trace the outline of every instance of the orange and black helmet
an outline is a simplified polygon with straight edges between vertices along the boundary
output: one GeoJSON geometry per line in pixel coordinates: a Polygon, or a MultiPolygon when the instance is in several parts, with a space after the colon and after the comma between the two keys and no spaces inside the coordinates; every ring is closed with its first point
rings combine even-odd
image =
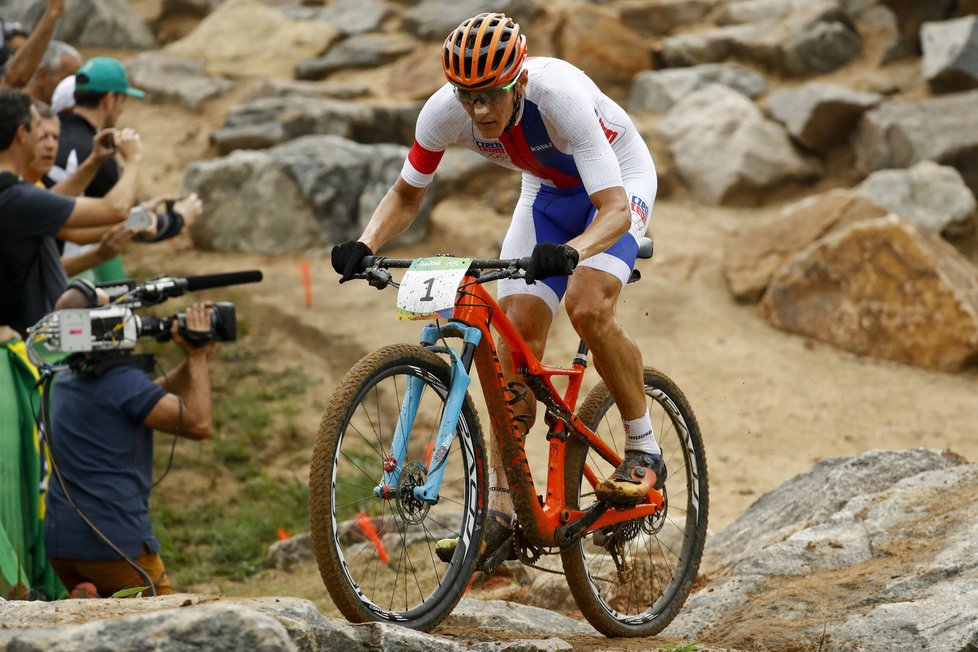
{"type": "Polygon", "coordinates": [[[519,25],[502,13],[482,13],[461,23],[447,38],[443,47],[443,68],[448,81],[461,90],[477,90],[505,84],[515,79],[520,73],[527,51],[525,35],[521,34],[519,25]]]}

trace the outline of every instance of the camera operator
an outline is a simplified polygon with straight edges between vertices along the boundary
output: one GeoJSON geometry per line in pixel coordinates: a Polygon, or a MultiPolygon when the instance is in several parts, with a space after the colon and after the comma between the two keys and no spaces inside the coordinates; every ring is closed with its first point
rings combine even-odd
{"type": "MultiPolygon", "coordinates": [[[[145,586],[147,581],[129,562],[138,564],[153,584],[157,595],[172,593],[149,517],[148,503],[152,483],[153,429],[193,439],[204,439],[211,435],[211,391],[207,364],[216,347],[216,341],[193,347],[194,335],[211,331],[212,309],[210,303],[195,303],[185,312],[187,338],[180,337],[177,319],[172,323],[171,336],[187,357],[177,368],[154,382],[149,377],[140,356],[121,354],[86,354],[85,363],[57,376],[51,396],[51,448],[53,461],[65,486],[53,480],[47,495],[44,543],[51,564],[68,590],[86,583],[93,583],[99,595],[108,596],[126,587],[145,586]]],[[[91,307],[108,302],[85,280],[75,280],[58,301],[57,309],[91,307]]]]}

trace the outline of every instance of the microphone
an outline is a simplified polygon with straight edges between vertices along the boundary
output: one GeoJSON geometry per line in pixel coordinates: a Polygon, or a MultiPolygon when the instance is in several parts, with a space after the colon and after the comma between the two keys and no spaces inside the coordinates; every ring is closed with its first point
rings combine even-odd
{"type": "Polygon", "coordinates": [[[191,292],[206,289],[241,284],[259,282],[263,280],[263,273],[259,270],[250,270],[246,271],[207,275],[193,276],[183,279],[186,284],[186,291],[191,292]]]}
{"type": "Polygon", "coordinates": [[[148,282],[138,288],[138,295],[141,299],[154,303],[159,303],[168,298],[180,296],[188,292],[239,284],[258,282],[264,278],[260,269],[247,271],[195,276],[180,278],[167,277],[148,282]]]}

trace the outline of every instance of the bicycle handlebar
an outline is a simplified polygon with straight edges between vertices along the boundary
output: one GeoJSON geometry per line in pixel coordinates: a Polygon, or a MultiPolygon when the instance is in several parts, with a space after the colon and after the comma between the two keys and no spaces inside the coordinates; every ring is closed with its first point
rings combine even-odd
{"type": "MultiPolygon", "coordinates": [[[[530,257],[518,259],[473,259],[469,266],[469,270],[493,269],[504,269],[513,268],[517,270],[526,270],[530,262],[530,257]]],[[[373,268],[409,268],[415,259],[397,259],[371,255],[363,258],[362,264],[366,269],[373,268]]]]}

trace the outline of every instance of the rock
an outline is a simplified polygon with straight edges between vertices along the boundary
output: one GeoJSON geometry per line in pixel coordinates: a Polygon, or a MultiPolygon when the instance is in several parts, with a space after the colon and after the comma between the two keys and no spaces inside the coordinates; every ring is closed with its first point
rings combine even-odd
{"type": "Polygon", "coordinates": [[[796,152],[782,126],[765,118],[754,104],[740,93],[723,86],[711,85],[687,96],[671,109],[659,127],[659,131],[669,143],[669,152],[682,179],[698,199],[713,205],[738,201],[755,201],[767,190],[791,182],[820,177],[820,165],[815,161],[796,152]]]}
{"type": "Polygon", "coordinates": [[[978,88],[978,16],[968,16],[962,18],[941,22],[924,23],[921,29],[921,41],[923,52],[922,70],[924,75],[934,92],[951,92],[978,88]]]}
{"type": "Polygon", "coordinates": [[[573,634],[596,634],[595,630],[587,623],[540,608],[498,600],[487,601],[463,598],[445,621],[447,625],[458,627],[469,627],[492,630],[502,630],[518,634],[547,635],[556,633],[573,634]]]}
{"type": "Polygon", "coordinates": [[[142,53],[128,60],[125,65],[130,82],[133,86],[146,92],[148,102],[178,104],[195,109],[203,102],[226,94],[233,85],[231,81],[221,76],[207,74],[199,61],[179,58],[159,51],[142,53]]]}
{"type": "Polygon", "coordinates": [[[942,21],[952,16],[957,4],[957,0],[930,0],[923,2],[916,0],[884,0],[884,4],[892,11],[896,19],[899,32],[899,36],[889,48],[884,56],[883,63],[888,63],[904,58],[920,55],[920,33],[922,25],[926,22],[942,21]]]}
{"type": "Polygon", "coordinates": [[[266,566],[289,572],[297,565],[306,562],[313,561],[315,557],[310,533],[299,534],[284,540],[275,542],[269,546],[266,555],[266,566]]]}
{"type": "Polygon", "coordinates": [[[800,144],[813,151],[824,154],[830,149],[847,142],[849,135],[862,113],[880,103],[883,98],[880,94],[858,92],[844,87],[816,82],[793,88],[774,91],[767,97],[767,106],[772,116],[786,127],[790,135],[800,144]]]}
{"type": "Polygon", "coordinates": [[[202,61],[207,72],[236,79],[271,77],[290,78],[297,63],[321,53],[339,36],[339,32],[324,22],[292,20],[280,12],[264,5],[258,0],[227,0],[207,17],[187,36],[166,46],[163,51],[175,56],[202,61]]]}
{"type": "Polygon", "coordinates": [[[850,19],[834,0],[814,0],[810,2],[795,0],[783,0],[771,3],[780,9],[760,17],[757,21],[740,24],[732,24],[689,34],[683,34],[663,39],[659,46],[658,58],[665,67],[687,66],[702,63],[719,62],[733,57],[762,66],[785,75],[804,75],[829,72],[848,62],[861,51],[862,40],[850,19]]]}
{"type": "Polygon", "coordinates": [[[371,92],[370,86],[364,83],[346,82],[316,82],[269,79],[251,81],[246,99],[256,99],[264,97],[315,97],[350,100],[368,96],[371,92]]]}
{"type": "Polygon", "coordinates": [[[783,215],[777,219],[740,232],[729,238],[725,248],[724,263],[724,274],[730,290],[739,301],[754,302],[760,299],[772,277],[785,262],[827,234],[860,220],[881,217],[887,213],[886,209],[864,196],[846,190],[837,190],[817,195],[785,208],[783,215]]]}
{"type": "Polygon", "coordinates": [[[948,605],[968,609],[978,583],[974,536],[978,510],[968,496],[978,485],[978,466],[936,450],[918,449],[895,452],[871,451],[855,457],[827,460],[762,497],[729,528],[707,543],[707,555],[717,555],[719,580],[691,596],[664,635],[687,638],[720,639],[727,645],[756,649],[806,649],[815,640],[826,650],[856,649],[877,652],[899,649],[964,650],[978,638],[978,628],[972,618],[949,616],[948,605]],[[743,551],[733,562],[728,554],[743,551]],[[826,491],[830,493],[828,504],[821,500],[826,491]]]}
{"type": "Polygon", "coordinates": [[[492,9],[487,9],[485,3],[480,0],[422,0],[402,14],[403,26],[408,32],[424,39],[441,41],[464,20],[485,11],[501,12],[511,17],[523,26],[529,24],[536,13],[536,0],[498,0],[492,4],[492,9]]]}
{"type": "Polygon", "coordinates": [[[509,170],[492,162],[487,158],[468,149],[457,147],[449,147],[440,162],[433,182],[427,192],[433,203],[437,203],[450,194],[457,193],[468,195],[483,192],[495,179],[509,178],[511,174],[509,170]]]}
{"type": "Polygon", "coordinates": [[[162,18],[182,15],[202,18],[208,15],[221,4],[224,0],[162,0],[161,16],[162,18]]]}
{"type": "Polygon", "coordinates": [[[228,604],[211,604],[189,609],[171,609],[49,630],[15,632],[6,644],[5,649],[29,652],[55,649],[65,652],[80,652],[93,649],[121,649],[161,650],[182,648],[224,650],[246,649],[267,652],[293,652],[297,649],[283,626],[273,618],[243,606],[228,604]],[[105,648],[106,641],[112,642],[105,648]]]}
{"type": "Polygon", "coordinates": [[[760,28],[755,25],[732,25],[688,33],[680,34],[663,39],[656,47],[656,57],[663,67],[683,67],[709,63],[722,62],[734,55],[735,49],[741,49],[741,44],[748,43],[760,33],[760,28]]]}
{"type": "MultiPolygon", "coordinates": [[[[305,136],[264,151],[237,151],[223,158],[195,163],[188,171],[184,181],[185,192],[195,191],[210,208],[194,225],[190,235],[201,249],[271,254],[300,251],[358,237],[376,205],[363,203],[363,196],[375,197],[377,189],[389,187],[398,176],[407,152],[407,147],[395,145],[364,145],[335,136],[305,136]]],[[[426,231],[430,205],[428,201],[411,228],[399,238],[401,243],[417,241],[426,231]]]]}
{"type": "Polygon", "coordinates": [[[379,30],[384,20],[391,15],[391,8],[382,0],[333,0],[326,8],[320,11],[316,17],[317,19],[328,23],[341,33],[346,34],[360,34],[366,32],[375,32],[379,30]]]}
{"type": "MultiPolygon", "coordinates": [[[[103,48],[119,48],[148,49],[157,47],[156,40],[125,0],[78,0],[66,3],[64,12],[58,22],[53,38],[79,46],[103,48]]],[[[14,3],[10,12],[4,7],[3,18],[7,20],[18,19],[27,26],[36,24],[47,4],[45,0],[29,0],[14,3]]]]}
{"type": "Polygon", "coordinates": [[[390,82],[386,89],[391,98],[413,100],[426,100],[447,82],[438,58],[438,52],[428,47],[421,47],[412,54],[402,58],[391,66],[390,82]]]}
{"type": "Polygon", "coordinates": [[[956,169],[924,160],[907,170],[884,170],[873,173],[854,189],[894,213],[934,232],[950,237],[965,235],[974,231],[977,207],[975,196],[965,184],[956,169]]]}
{"type": "Polygon", "coordinates": [[[824,238],[783,265],[773,276],[761,304],[761,313],[777,328],[817,339],[863,355],[946,372],[956,372],[978,361],[978,274],[971,263],[938,236],[895,215],[859,222],[824,238]]]}
{"type": "Polygon", "coordinates": [[[652,55],[649,40],[623,24],[614,12],[608,9],[589,5],[581,5],[567,11],[563,14],[553,38],[556,56],[565,60],[580,68],[594,79],[602,80],[603,84],[628,84],[636,74],[652,67],[652,55]]]}
{"type": "Polygon", "coordinates": [[[632,84],[628,108],[633,111],[647,109],[658,112],[668,111],[674,104],[689,94],[710,84],[718,84],[729,87],[752,99],[767,92],[766,84],[762,76],[750,69],[735,63],[696,64],[692,67],[640,72],[636,75],[632,84]]]}
{"type": "Polygon", "coordinates": [[[716,24],[721,25],[731,25],[755,23],[768,23],[783,19],[802,5],[804,0],[736,0],[725,5],[716,17],[716,24]]]}
{"type": "Polygon", "coordinates": [[[919,162],[929,160],[955,167],[973,192],[978,193],[978,113],[974,110],[978,103],[978,90],[926,100],[884,103],[864,114],[858,127],[855,145],[857,168],[864,174],[883,169],[909,167],[919,162]]]}
{"type": "Polygon", "coordinates": [[[666,35],[675,29],[698,21],[711,11],[716,4],[716,0],[625,0],[616,4],[622,23],[641,34],[666,35]]]}
{"type": "Polygon", "coordinates": [[[416,119],[422,107],[422,103],[401,103],[393,105],[371,105],[325,98],[294,96],[280,97],[263,97],[232,107],[223,126],[211,134],[211,141],[222,154],[238,149],[261,149],[306,135],[322,134],[337,135],[364,143],[379,143],[388,142],[409,144],[413,141],[416,119]]]}
{"type": "Polygon", "coordinates": [[[387,652],[464,652],[465,648],[458,643],[392,624],[376,622],[356,626],[356,629],[369,650],[375,650],[387,652]]]}
{"type": "Polygon", "coordinates": [[[295,69],[295,78],[300,79],[322,79],[335,71],[344,69],[377,67],[412,51],[414,46],[412,41],[399,35],[375,34],[354,35],[330,48],[324,55],[299,62],[295,69]]]}

